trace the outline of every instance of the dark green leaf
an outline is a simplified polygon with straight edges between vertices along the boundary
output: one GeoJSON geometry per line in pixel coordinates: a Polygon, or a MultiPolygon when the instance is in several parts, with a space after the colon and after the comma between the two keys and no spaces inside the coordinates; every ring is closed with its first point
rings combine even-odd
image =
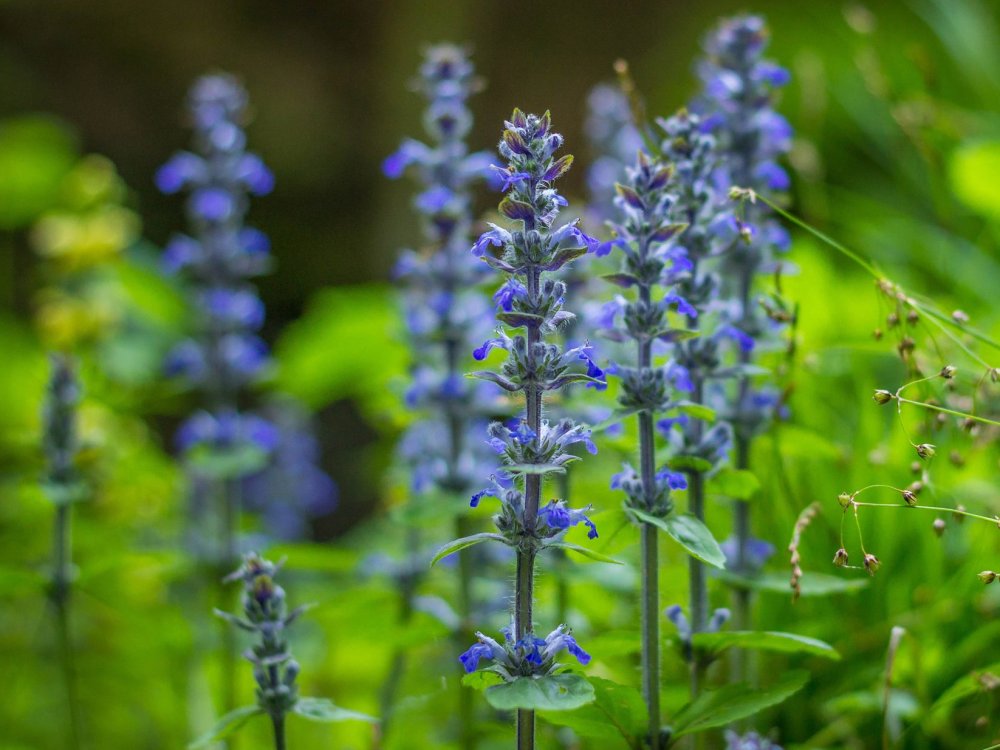
{"type": "Polygon", "coordinates": [[[510,682],[490,687],[484,692],[487,702],[493,707],[499,710],[510,710],[519,709],[562,711],[571,710],[592,702],[595,698],[594,688],[582,675],[570,673],[539,677],[520,677],[510,682]]]}
{"type": "Polygon", "coordinates": [[[550,723],[571,728],[577,734],[584,737],[602,740],[601,748],[611,747],[606,742],[618,742],[629,748],[641,748],[640,738],[646,731],[646,709],[641,693],[633,687],[618,684],[606,679],[593,677],[589,679],[595,691],[595,701],[572,711],[552,712],[542,712],[541,716],[550,723]]]}
{"type": "Polygon", "coordinates": [[[706,691],[678,712],[673,723],[673,738],[722,726],[755,714],[782,702],[802,688],[808,682],[809,674],[804,671],[793,671],[784,675],[775,685],[765,688],[752,687],[746,683],[731,684],[716,690],[706,691]]]}
{"type": "Polygon", "coordinates": [[[292,709],[293,713],[313,721],[326,722],[361,721],[372,723],[377,723],[377,719],[368,715],[342,708],[337,706],[327,699],[305,697],[298,700],[292,709]]]}
{"type": "Polygon", "coordinates": [[[260,707],[255,706],[245,706],[234,709],[219,719],[211,729],[188,745],[189,750],[207,747],[228,737],[238,730],[253,717],[264,713],[260,707]]]}
{"type": "Polygon", "coordinates": [[[680,413],[685,414],[699,420],[714,424],[717,416],[715,410],[703,404],[685,401],[677,403],[676,408],[680,413]]]}
{"type": "Polygon", "coordinates": [[[612,284],[625,288],[633,286],[639,283],[639,279],[634,275],[622,272],[602,275],[602,279],[612,284]]]}
{"type": "Polygon", "coordinates": [[[703,473],[713,469],[713,464],[709,461],[703,458],[692,456],[674,456],[668,460],[667,464],[669,468],[675,471],[686,471],[703,473]]]}
{"type": "Polygon", "coordinates": [[[430,563],[432,566],[445,557],[456,552],[469,547],[486,541],[493,540],[505,542],[504,538],[500,535],[496,533],[488,533],[484,532],[461,538],[452,541],[442,546],[435,554],[430,563]]]}
{"type": "Polygon", "coordinates": [[[461,679],[463,685],[479,691],[483,691],[490,687],[504,683],[503,677],[499,674],[489,669],[482,669],[464,675],[461,679]]]}

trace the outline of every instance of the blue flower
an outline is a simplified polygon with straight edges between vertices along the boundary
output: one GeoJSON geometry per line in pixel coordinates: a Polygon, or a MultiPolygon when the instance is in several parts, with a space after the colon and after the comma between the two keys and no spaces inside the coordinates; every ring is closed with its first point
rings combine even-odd
{"type": "Polygon", "coordinates": [[[488,224],[492,229],[482,234],[474,244],[471,251],[474,256],[483,256],[489,246],[502,247],[511,240],[510,233],[503,229],[492,224],[488,224]]]}
{"type": "Polygon", "coordinates": [[[478,665],[481,660],[491,658],[492,651],[490,647],[484,643],[476,643],[459,656],[459,660],[467,673],[472,673],[477,669],[478,665]]]}
{"type": "Polygon", "coordinates": [[[493,297],[494,300],[500,308],[508,312],[512,310],[514,300],[519,298],[523,299],[527,297],[527,290],[523,284],[514,277],[510,277],[497,291],[493,297]]]}
{"type": "Polygon", "coordinates": [[[382,166],[384,175],[392,179],[396,179],[402,176],[405,171],[409,166],[422,160],[426,156],[428,149],[424,144],[408,138],[402,144],[398,150],[385,159],[382,166]]]}
{"type": "Polygon", "coordinates": [[[592,506],[582,509],[569,509],[563,500],[551,500],[547,505],[539,509],[539,518],[543,520],[553,529],[564,530],[582,523],[588,528],[588,538],[593,539],[599,538],[596,526],[587,515],[592,506]]]}
{"type": "Polygon", "coordinates": [[[198,218],[210,222],[216,222],[220,223],[226,221],[233,216],[235,209],[235,203],[234,196],[228,191],[219,187],[207,187],[197,190],[192,194],[190,203],[191,209],[198,218]]]}
{"type": "Polygon", "coordinates": [[[673,471],[666,469],[662,469],[656,473],[656,479],[667,484],[671,490],[681,490],[686,489],[688,485],[686,476],[682,473],[673,471]]]}
{"type": "Polygon", "coordinates": [[[698,310],[685,299],[675,292],[669,292],[664,298],[663,303],[668,306],[674,305],[679,313],[692,318],[698,317],[698,310]]]}
{"type": "Polygon", "coordinates": [[[728,324],[719,327],[716,334],[719,338],[727,338],[735,341],[742,352],[749,352],[753,350],[755,346],[755,342],[752,336],[734,325],[728,324]]]}

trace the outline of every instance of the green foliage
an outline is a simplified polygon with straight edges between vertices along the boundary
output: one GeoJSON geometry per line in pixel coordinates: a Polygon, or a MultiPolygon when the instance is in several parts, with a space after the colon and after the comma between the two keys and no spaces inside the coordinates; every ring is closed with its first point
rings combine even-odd
{"type": "Polygon", "coordinates": [[[53,118],[41,116],[25,116],[0,122],[0,174],[4,175],[0,183],[0,229],[20,228],[32,221],[55,201],[63,181],[77,158],[75,138],[67,127],[53,118]]]}
{"type": "Polygon", "coordinates": [[[216,743],[226,739],[232,735],[256,716],[264,714],[263,710],[254,704],[237,708],[229,712],[219,719],[210,730],[188,745],[189,750],[196,750],[209,747],[216,743]]]}
{"type": "Polygon", "coordinates": [[[488,703],[497,710],[525,709],[543,711],[569,711],[595,701],[595,692],[593,686],[583,676],[573,673],[565,673],[540,677],[520,677],[508,682],[487,687],[484,694],[488,703]]]}
{"type": "Polygon", "coordinates": [[[571,728],[578,736],[602,741],[602,747],[625,747],[637,749],[641,747],[640,739],[646,728],[646,709],[641,693],[634,687],[619,684],[607,679],[592,677],[588,679],[594,689],[594,702],[572,711],[548,712],[544,711],[540,714],[547,722],[571,728]]]}
{"type": "Polygon", "coordinates": [[[671,514],[664,519],[630,507],[628,512],[644,523],[650,524],[664,531],[694,557],[714,567],[724,570],[726,560],[722,551],[706,525],[690,514],[671,514]]]}

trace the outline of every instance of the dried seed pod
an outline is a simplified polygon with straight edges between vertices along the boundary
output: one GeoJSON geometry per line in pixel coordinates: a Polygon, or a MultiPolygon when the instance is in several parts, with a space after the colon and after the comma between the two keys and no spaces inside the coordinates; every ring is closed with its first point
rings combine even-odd
{"type": "Polygon", "coordinates": [[[839,567],[847,567],[849,560],[849,555],[845,548],[841,547],[836,552],[833,559],[833,564],[839,567]]]}
{"type": "Polygon", "coordinates": [[[946,522],[942,519],[939,518],[934,520],[932,527],[934,532],[939,538],[942,537],[946,529],[946,522]]]}
{"type": "Polygon", "coordinates": [[[875,555],[867,552],[864,557],[863,564],[866,571],[873,577],[875,573],[879,568],[881,564],[875,555]]]}

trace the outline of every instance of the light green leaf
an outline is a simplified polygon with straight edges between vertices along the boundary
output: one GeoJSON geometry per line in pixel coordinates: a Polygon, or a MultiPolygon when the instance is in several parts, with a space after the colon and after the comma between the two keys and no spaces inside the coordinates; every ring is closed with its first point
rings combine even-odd
{"type": "Polygon", "coordinates": [[[264,713],[260,707],[256,705],[239,707],[228,713],[218,720],[214,726],[206,733],[188,745],[189,750],[207,747],[228,737],[238,730],[253,717],[264,713]]]}
{"type": "Polygon", "coordinates": [[[963,144],[952,153],[949,165],[949,174],[953,192],[960,201],[973,210],[995,220],[1000,220],[1000,196],[996,189],[996,176],[1000,171],[1000,141],[982,141],[963,144]]]}
{"type": "Polygon", "coordinates": [[[611,416],[595,425],[591,426],[592,433],[601,432],[611,427],[640,412],[640,409],[618,409],[613,412],[611,416]]]}
{"type": "Polygon", "coordinates": [[[453,553],[477,544],[490,540],[495,540],[505,543],[505,539],[501,535],[494,533],[488,533],[484,532],[461,538],[451,541],[440,548],[433,557],[430,564],[433,566],[443,558],[453,553]]]}
{"type": "Polygon", "coordinates": [[[706,526],[694,516],[687,514],[672,514],[664,518],[658,517],[630,507],[628,511],[641,521],[659,527],[697,559],[719,569],[725,569],[725,557],[716,541],[706,526]]]}
{"type": "Polygon", "coordinates": [[[607,556],[583,546],[565,542],[551,542],[545,545],[545,548],[552,548],[563,549],[575,552],[598,562],[610,563],[622,566],[622,562],[611,557],[607,556]]]}
{"type": "Polygon", "coordinates": [[[544,712],[540,714],[545,720],[556,725],[570,727],[578,736],[602,740],[601,748],[620,746],[636,749],[641,747],[640,738],[646,731],[646,709],[641,692],[632,687],[616,683],[606,679],[593,677],[588,679],[595,690],[595,701],[572,711],[544,712]],[[611,746],[605,743],[617,741],[618,745],[611,746]]]}
{"type": "Polygon", "coordinates": [[[313,721],[325,722],[362,721],[372,723],[377,723],[377,719],[368,715],[339,707],[327,699],[305,697],[298,700],[292,708],[292,712],[313,721]]]}
{"type": "Polygon", "coordinates": [[[673,725],[673,738],[722,726],[755,714],[782,702],[802,688],[808,681],[810,673],[799,670],[786,673],[775,685],[765,688],[755,688],[746,683],[729,684],[719,689],[706,691],[684,707],[676,714],[673,725]]]}
{"type": "Polygon", "coordinates": [[[461,683],[465,686],[480,691],[484,691],[488,688],[504,683],[503,677],[499,674],[489,669],[480,670],[465,674],[461,679],[461,683]]]}
{"type": "Polygon", "coordinates": [[[715,653],[719,653],[733,647],[737,648],[788,653],[805,653],[833,660],[840,660],[840,654],[830,645],[824,641],[791,633],[768,631],[726,631],[710,633],[697,633],[692,637],[695,646],[715,653]]]}
{"type": "Polygon", "coordinates": [[[726,467],[711,477],[708,482],[708,491],[734,500],[749,500],[761,489],[760,481],[750,470],[742,470],[726,467]]]}
{"type": "Polygon", "coordinates": [[[539,677],[520,677],[510,682],[490,687],[484,692],[487,702],[493,707],[499,710],[510,710],[519,709],[561,711],[576,709],[595,700],[595,692],[593,686],[581,675],[570,673],[539,677]]]}
{"type": "Polygon", "coordinates": [[[512,464],[503,466],[504,471],[514,474],[529,475],[566,474],[566,469],[562,466],[556,466],[549,464],[512,464]]]}
{"type": "Polygon", "coordinates": [[[692,402],[683,401],[676,405],[677,411],[692,417],[696,419],[710,423],[714,423],[717,416],[715,410],[705,405],[692,402]]]}
{"type": "Polygon", "coordinates": [[[713,464],[709,461],[703,458],[692,456],[674,456],[667,460],[668,467],[675,471],[686,471],[703,473],[713,469],[713,464]]]}
{"type": "MultiPolygon", "coordinates": [[[[830,595],[830,594],[855,592],[867,586],[870,579],[857,577],[851,578],[808,571],[800,581],[801,597],[830,595]]],[[[754,577],[743,576],[727,571],[717,574],[719,579],[735,587],[753,590],[760,592],[773,593],[791,596],[791,591],[788,574],[780,573],[763,573],[754,577]]]]}

